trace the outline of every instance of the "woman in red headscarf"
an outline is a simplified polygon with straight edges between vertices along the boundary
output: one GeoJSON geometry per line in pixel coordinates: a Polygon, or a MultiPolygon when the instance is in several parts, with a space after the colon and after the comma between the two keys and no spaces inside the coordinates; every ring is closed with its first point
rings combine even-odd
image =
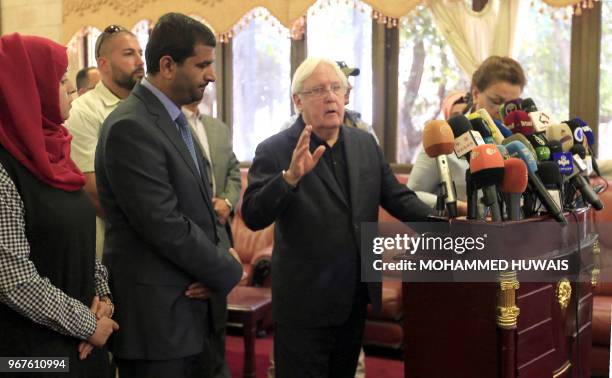
{"type": "Polygon", "coordinates": [[[69,357],[69,377],[100,377],[108,375],[108,356],[101,348],[118,325],[112,319],[112,306],[105,268],[95,258],[95,212],[83,189],[84,177],[70,158],[70,136],[62,124],[69,114],[73,85],[66,79],[67,59],[65,47],[44,38],[14,34],[0,37],[0,338],[0,357],[69,357]]]}

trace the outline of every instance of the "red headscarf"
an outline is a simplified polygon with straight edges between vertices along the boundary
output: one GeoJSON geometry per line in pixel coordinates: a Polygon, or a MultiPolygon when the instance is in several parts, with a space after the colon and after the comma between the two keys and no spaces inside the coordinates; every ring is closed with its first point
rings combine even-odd
{"type": "Polygon", "coordinates": [[[72,137],[62,124],[63,120],[61,115],[59,97],[59,85],[68,65],[65,47],[45,38],[30,36],[22,36],[16,33],[0,37],[0,144],[35,176],[42,181],[53,187],[67,191],[75,191],[81,188],[85,182],[84,176],[70,158],[70,142],[72,137]]]}

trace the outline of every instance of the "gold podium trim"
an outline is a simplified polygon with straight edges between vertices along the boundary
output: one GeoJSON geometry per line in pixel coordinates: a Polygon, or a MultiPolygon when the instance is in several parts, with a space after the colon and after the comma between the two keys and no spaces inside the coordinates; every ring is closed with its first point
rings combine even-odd
{"type": "Polygon", "coordinates": [[[572,290],[571,285],[568,279],[564,278],[557,283],[556,288],[556,297],[561,309],[566,309],[569,304],[571,298],[572,290]]]}
{"type": "Polygon", "coordinates": [[[497,317],[496,318],[498,327],[502,329],[515,329],[517,326],[517,320],[521,310],[516,305],[516,291],[520,287],[515,270],[510,272],[506,272],[500,273],[499,282],[497,313],[497,317]]]}
{"type": "Polygon", "coordinates": [[[552,377],[554,378],[558,378],[559,377],[568,371],[572,365],[571,362],[567,361],[566,362],[557,372],[554,372],[552,377]]]}

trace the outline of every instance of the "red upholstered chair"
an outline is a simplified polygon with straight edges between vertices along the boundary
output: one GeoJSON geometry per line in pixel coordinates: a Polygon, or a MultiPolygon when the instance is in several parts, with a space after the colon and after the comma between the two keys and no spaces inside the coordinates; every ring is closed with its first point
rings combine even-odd
{"type": "MultiPolygon", "coordinates": [[[[368,309],[368,314],[365,327],[363,343],[366,345],[385,347],[396,349],[402,348],[403,344],[402,311],[402,286],[401,277],[393,276],[388,276],[383,280],[382,299],[382,311],[379,313],[373,313],[371,306],[368,309]]],[[[393,223],[399,221],[382,208],[379,208],[379,223],[393,223]]],[[[398,179],[404,185],[408,179],[408,174],[395,174],[398,179]]]]}
{"type": "MultiPolygon", "coordinates": [[[[591,360],[591,373],[607,376],[609,369],[610,337],[610,330],[612,306],[612,187],[610,187],[604,192],[600,193],[600,197],[605,206],[603,210],[593,212],[596,230],[599,232],[600,260],[601,271],[599,279],[594,291],[593,304],[592,334],[593,338],[590,360],[591,360]]],[[[609,180],[608,185],[612,185],[609,180]]]]}
{"type": "Polygon", "coordinates": [[[247,186],[247,176],[248,168],[241,169],[242,183],[241,197],[235,208],[235,213],[231,224],[234,246],[242,261],[243,267],[248,276],[239,284],[244,285],[256,285],[270,287],[271,283],[270,271],[272,250],[274,235],[274,224],[260,231],[251,231],[245,224],[242,218],[241,213],[242,197],[247,186]]]}

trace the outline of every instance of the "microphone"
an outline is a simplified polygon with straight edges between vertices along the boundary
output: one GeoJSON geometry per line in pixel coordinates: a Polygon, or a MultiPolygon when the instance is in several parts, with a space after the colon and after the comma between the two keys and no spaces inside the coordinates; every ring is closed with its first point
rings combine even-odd
{"type": "Polygon", "coordinates": [[[510,113],[517,110],[521,110],[522,100],[521,98],[515,98],[517,99],[510,100],[501,105],[499,110],[500,118],[503,119],[510,113]]]}
{"type": "MultiPolygon", "coordinates": [[[[448,123],[452,130],[454,137],[454,149],[455,153],[458,158],[465,157],[469,163],[470,158],[470,152],[477,146],[485,143],[479,133],[473,130],[470,121],[463,115],[457,115],[449,118],[448,123]]],[[[467,203],[467,219],[478,219],[478,203],[477,190],[474,189],[473,181],[471,177],[470,169],[467,169],[465,174],[467,203]]]]}
{"type": "Polygon", "coordinates": [[[454,146],[454,139],[452,130],[446,121],[440,120],[433,120],[425,125],[423,132],[423,146],[427,155],[432,158],[436,159],[438,171],[440,179],[440,187],[446,206],[449,218],[453,218],[457,216],[457,198],[455,185],[448,164],[447,155],[453,152],[454,146]]]}
{"type": "Polygon", "coordinates": [[[551,161],[555,162],[561,174],[565,176],[570,176],[573,172],[573,158],[571,153],[567,152],[563,152],[562,146],[560,141],[556,140],[550,140],[547,144],[551,152],[551,161]]]}
{"type": "Polygon", "coordinates": [[[587,155],[586,151],[583,145],[581,144],[575,144],[571,149],[570,151],[572,155],[578,155],[581,159],[585,159],[587,155]]]}
{"type": "Polygon", "coordinates": [[[557,123],[550,115],[542,111],[538,111],[536,106],[531,98],[527,98],[522,101],[521,107],[529,116],[533,124],[535,132],[544,132],[552,124],[557,123]]]}
{"type": "Polygon", "coordinates": [[[494,141],[485,121],[481,118],[480,117],[476,118],[470,119],[470,122],[474,130],[478,132],[482,137],[486,145],[487,144],[495,144],[495,141],[494,141]]]}
{"type": "Polygon", "coordinates": [[[504,119],[504,125],[505,123],[513,134],[519,133],[525,135],[530,135],[534,133],[534,128],[532,120],[529,117],[527,113],[521,110],[517,110],[508,114],[504,119]]]}
{"type": "Polygon", "coordinates": [[[582,127],[589,146],[593,146],[595,142],[595,138],[592,130],[588,124],[586,122],[579,118],[574,118],[575,121],[582,127]]]}
{"type": "Polygon", "coordinates": [[[484,141],[479,133],[474,131],[468,118],[462,115],[457,115],[449,118],[448,123],[452,130],[455,139],[454,142],[454,151],[458,158],[460,158],[467,155],[466,159],[469,159],[469,154],[475,147],[484,143],[484,141]]]}
{"type": "MultiPolygon", "coordinates": [[[[576,171],[570,177],[570,182],[581,194],[584,200],[593,206],[597,211],[602,210],[604,206],[597,194],[593,190],[590,185],[587,179],[582,174],[586,169],[586,165],[582,159],[578,154],[574,154],[573,159],[574,165],[577,169],[573,170],[576,171]]],[[[573,147],[578,147],[582,147],[581,145],[577,145],[573,147]]]]}
{"type": "Polygon", "coordinates": [[[528,135],[527,139],[534,148],[536,153],[537,161],[546,161],[550,159],[550,155],[551,153],[549,148],[547,145],[547,141],[544,135],[533,134],[529,136],[528,135]]]}
{"type": "Polygon", "coordinates": [[[570,128],[567,124],[551,124],[546,130],[546,137],[549,141],[556,140],[561,142],[563,152],[569,152],[574,144],[573,134],[570,128]]]}
{"type": "Polygon", "coordinates": [[[547,189],[550,195],[559,207],[560,209],[563,203],[562,198],[562,191],[564,180],[558,166],[555,162],[551,161],[543,161],[538,163],[538,174],[543,183],[545,188],[547,189]]]}
{"type": "Polygon", "coordinates": [[[501,121],[497,119],[493,119],[494,122],[500,132],[503,136],[505,138],[506,138],[512,135],[512,133],[501,121]]]}
{"type": "Polygon", "coordinates": [[[508,144],[512,142],[517,141],[524,145],[524,147],[528,149],[528,152],[532,155],[533,159],[536,159],[537,155],[537,153],[534,148],[524,135],[520,134],[514,134],[510,137],[505,139],[502,143],[503,144],[507,146],[508,144]]]}
{"type": "Polygon", "coordinates": [[[570,128],[574,140],[574,144],[583,144],[585,141],[585,134],[583,129],[579,122],[574,119],[566,121],[565,121],[561,124],[566,124],[570,128]]]}
{"type": "Polygon", "coordinates": [[[492,118],[485,108],[481,108],[472,113],[468,115],[468,119],[482,118],[485,122],[486,126],[489,130],[495,143],[499,144],[504,138],[500,131],[497,128],[492,118]]]}
{"type": "Polygon", "coordinates": [[[521,219],[520,199],[523,192],[526,190],[528,182],[528,176],[527,167],[521,159],[511,157],[504,161],[504,175],[501,187],[501,190],[503,194],[508,216],[511,221],[517,221],[521,219]]]}
{"type": "Polygon", "coordinates": [[[485,144],[476,147],[472,152],[470,160],[470,170],[475,188],[483,190],[483,201],[485,205],[491,209],[492,220],[498,223],[502,221],[501,213],[497,199],[497,191],[495,185],[502,183],[504,172],[504,160],[495,145],[491,144],[485,144]]]}
{"type": "MultiPolygon", "coordinates": [[[[592,130],[588,124],[579,118],[575,118],[569,122],[574,122],[582,128],[584,136],[585,142],[585,147],[587,150],[590,157],[587,157],[587,165],[595,171],[596,175],[602,177],[596,160],[593,152],[591,148],[595,142],[594,134],[593,134],[592,130]]],[[[589,168],[589,173],[591,171],[589,168]]]]}
{"type": "Polygon", "coordinates": [[[531,98],[526,98],[522,100],[521,104],[520,109],[528,113],[538,111],[538,110],[534,102],[531,98]]]}
{"type": "Polygon", "coordinates": [[[534,192],[540,201],[554,218],[564,226],[567,225],[567,221],[563,215],[559,206],[553,200],[536,173],[538,169],[536,161],[527,148],[524,143],[523,143],[516,140],[505,145],[511,155],[520,158],[526,164],[528,171],[528,181],[531,192],[534,192]]]}
{"type": "Polygon", "coordinates": [[[504,159],[505,160],[506,160],[511,157],[510,156],[507,149],[504,145],[498,145],[500,144],[496,145],[496,146],[498,150],[504,159]]]}

